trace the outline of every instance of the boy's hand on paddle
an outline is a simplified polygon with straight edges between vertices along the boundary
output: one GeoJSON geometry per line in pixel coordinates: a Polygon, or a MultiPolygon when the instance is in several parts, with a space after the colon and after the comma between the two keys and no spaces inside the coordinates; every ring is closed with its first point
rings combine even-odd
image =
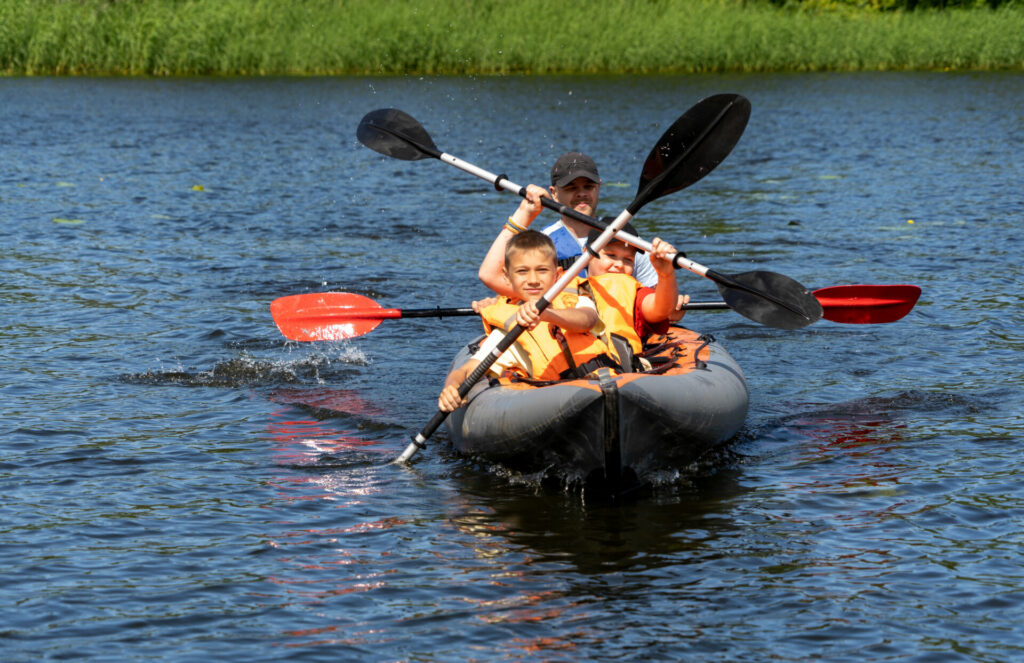
{"type": "Polygon", "coordinates": [[[536,327],[540,321],[541,315],[537,308],[536,304],[532,302],[528,302],[521,305],[517,312],[517,323],[525,329],[530,330],[536,327]]]}
{"type": "Polygon", "coordinates": [[[675,268],[673,263],[677,250],[670,244],[656,237],[652,242],[652,249],[649,255],[650,261],[656,272],[661,276],[666,276],[670,274],[674,274],[675,268]]]}
{"type": "Polygon", "coordinates": [[[444,412],[452,412],[466,403],[458,394],[458,387],[454,385],[447,385],[442,391],[438,400],[438,409],[444,412]]]}
{"type": "Polygon", "coordinates": [[[690,302],[690,294],[678,295],[676,307],[669,315],[668,320],[673,323],[677,322],[684,317],[686,311],[683,307],[690,302]]]}

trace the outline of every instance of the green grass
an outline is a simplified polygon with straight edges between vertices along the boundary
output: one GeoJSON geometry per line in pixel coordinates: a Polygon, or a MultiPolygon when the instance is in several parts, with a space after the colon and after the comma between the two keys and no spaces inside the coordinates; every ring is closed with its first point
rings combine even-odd
{"type": "Polygon", "coordinates": [[[1024,70],[1024,2],[1013,0],[998,8],[886,11],[839,2],[777,5],[758,0],[611,0],[588,3],[555,3],[543,0],[170,0],[0,0],[0,72],[9,75],[302,75],[573,73],[666,73],[744,71],[900,70],[915,69],[1024,70]]]}

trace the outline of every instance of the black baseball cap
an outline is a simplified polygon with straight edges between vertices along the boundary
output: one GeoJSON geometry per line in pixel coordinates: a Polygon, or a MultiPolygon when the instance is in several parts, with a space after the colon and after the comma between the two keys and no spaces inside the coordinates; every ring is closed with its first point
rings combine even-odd
{"type": "MultiPolygon", "coordinates": [[[[596,228],[589,232],[587,240],[587,245],[589,246],[604,231],[596,228]]],[[[628,221],[621,230],[633,235],[639,238],[639,234],[635,228],[628,221]]],[[[614,221],[614,217],[603,217],[601,220],[609,224],[614,221]]],[[[613,236],[610,241],[621,241],[617,237],[613,236]]],[[[641,249],[637,248],[637,253],[646,253],[641,249]]]]}
{"type": "Polygon", "coordinates": [[[601,183],[596,164],[589,156],[579,152],[569,152],[558,158],[551,171],[551,185],[559,187],[563,187],[579,177],[584,177],[596,183],[601,183]]]}

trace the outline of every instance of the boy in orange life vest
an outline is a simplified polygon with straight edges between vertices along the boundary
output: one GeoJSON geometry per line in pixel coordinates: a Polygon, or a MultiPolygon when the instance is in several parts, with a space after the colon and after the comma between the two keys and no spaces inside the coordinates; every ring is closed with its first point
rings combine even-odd
{"type": "MultiPolygon", "coordinates": [[[[590,261],[588,284],[590,292],[595,301],[607,335],[615,334],[627,340],[635,354],[642,350],[642,340],[653,333],[664,333],[668,330],[671,314],[676,310],[678,291],[673,262],[676,252],[673,246],[658,238],[653,239],[650,261],[658,274],[657,288],[646,287],[632,277],[635,257],[638,249],[614,238],[590,261]]],[[[600,235],[601,230],[592,230],[588,238],[588,245],[600,235]]],[[[628,222],[623,230],[631,234],[638,235],[628,222]]],[[[689,295],[683,295],[682,303],[689,303],[689,295]]]]}
{"type": "Polygon", "coordinates": [[[601,322],[593,301],[573,291],[571,286],[558,295],[542,313],[538,313],[536,303],[561,275],[554,244],[545,234],[535,231],[524,231],[510,239],[505,249],[505,276],[515,297],[501,297],[480,311],[488,337],[474,357],[448,375],[438,401],[439,410],[450,412],[464,404],[458,395],[458,388],[466,378],[497,345],[504,335],[518,323],[526,329],[516,342],[492,366],[491,371],[500,375],[507,368],[539,380],[553,380],[568,376],[577,377],[582,372],[615,362],[608,357],[606,345],[589,331],[601,322]]]}

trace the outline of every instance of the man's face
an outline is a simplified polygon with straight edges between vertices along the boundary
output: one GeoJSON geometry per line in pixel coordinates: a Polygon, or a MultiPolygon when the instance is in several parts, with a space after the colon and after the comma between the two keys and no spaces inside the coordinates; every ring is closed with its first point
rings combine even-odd
{"type": "Polygon", "coordinates": [[[550,193],[556,201],[586,215],[593,216],[596,210],[599,196],[600,184],[596,183],[585,177],[578,177],[563,187],[550,186],[550,193]]]}

